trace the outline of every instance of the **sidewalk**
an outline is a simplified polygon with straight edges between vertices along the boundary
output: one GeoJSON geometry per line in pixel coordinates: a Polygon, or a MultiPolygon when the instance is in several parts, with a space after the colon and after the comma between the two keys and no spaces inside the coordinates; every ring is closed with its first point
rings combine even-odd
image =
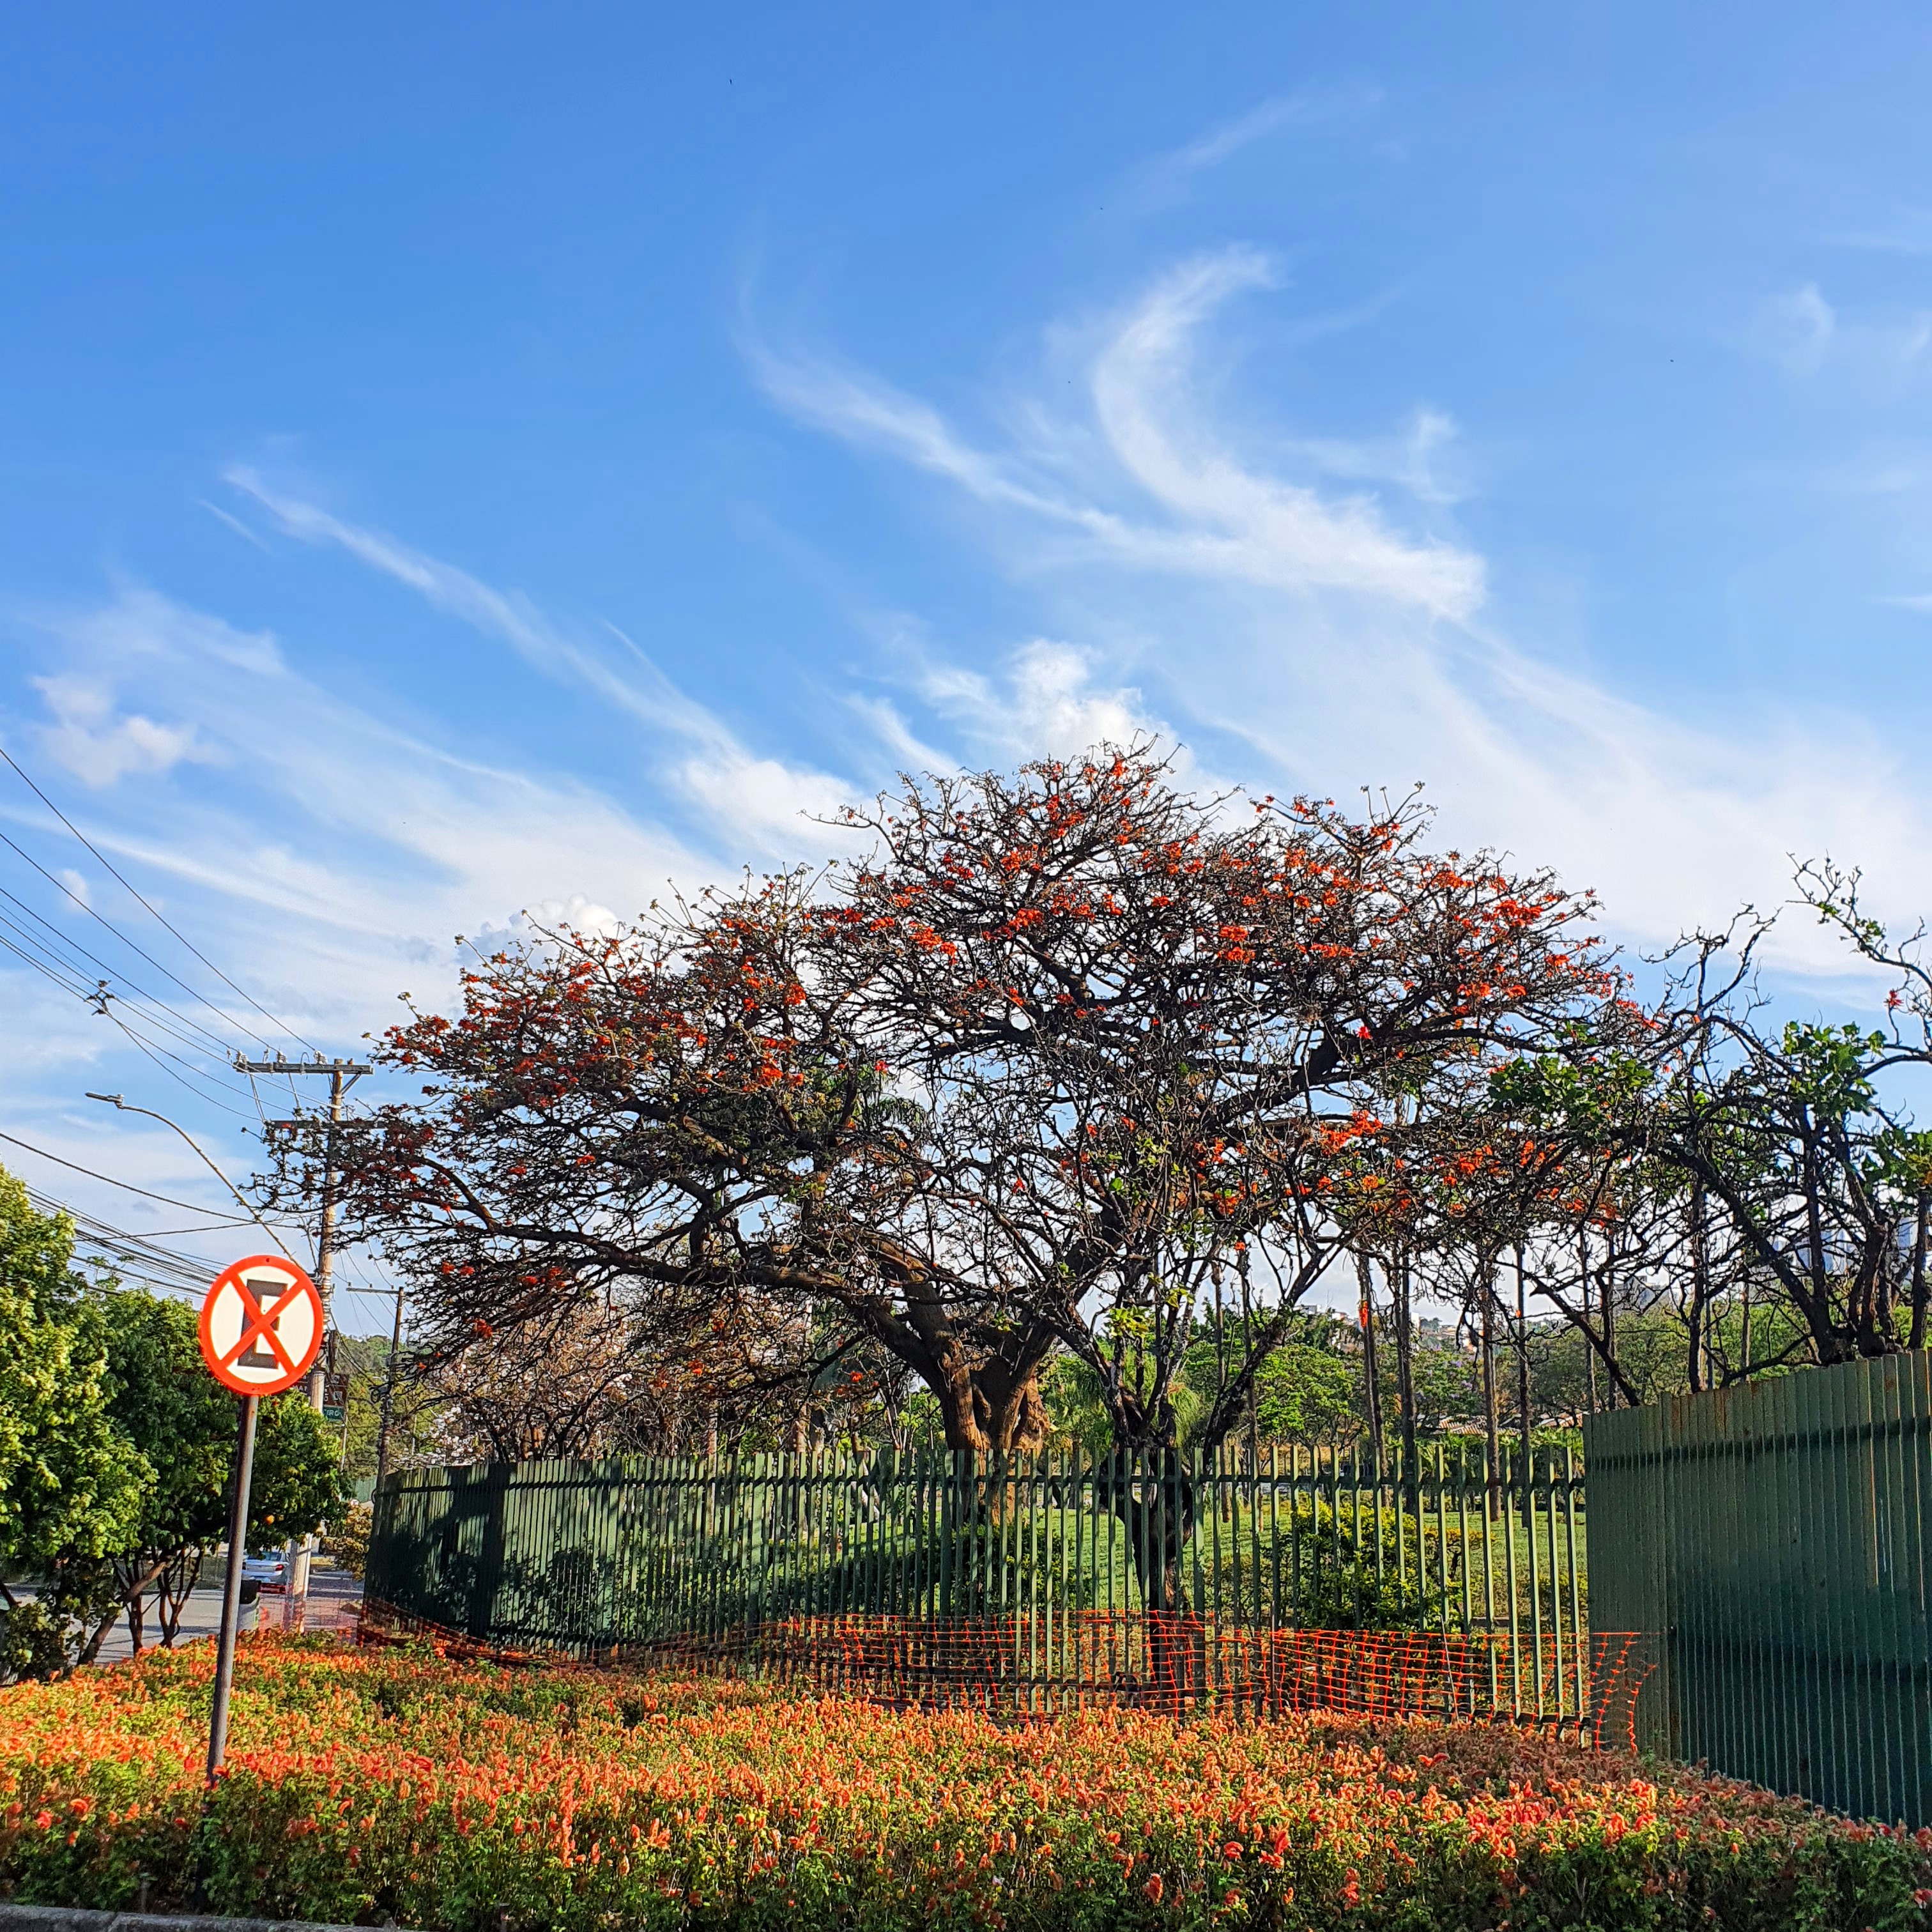
{"type": "MultiPolygon", "coordinates": [[[[318,1558],[312,1565],[304,1628],[311,1630],[338,1628],[346,1606],[361,1600],[362,1584],[333,1565],[318,1558]]],[[[176,1639],[177,1646],[218,1634],[222,1607],[221,1564],[217,1559],[205,1567],[204,1574],[212,1570],[217,1580],[198,1585],[189,1594],[176,1639]]],[[[124,1613],[104,1640],[95,1660],[104,1664],[125,1659],[131,1654],[130,1636],[124,1613]]],[[[282,1628],[286,1601],[282,1594],[263,1594],[258,1598],[257,1630],[282,1628]]],[[[146,1648],[155,1647],[158,1627],[151,1616],[143,1628],[146,1648]]]]}

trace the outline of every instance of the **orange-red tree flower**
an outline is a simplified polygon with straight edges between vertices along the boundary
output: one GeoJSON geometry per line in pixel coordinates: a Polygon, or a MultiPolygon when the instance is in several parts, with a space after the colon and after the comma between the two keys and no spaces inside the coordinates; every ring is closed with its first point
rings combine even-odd
{"type": "Polygon", "coordinates": [[[1326,803],[1190,796],[1148,746],[998,774],[912,782],[850,820],[872,846],[861,861],[680,904],[605,936],[562,933],[490,956],[466,975],[460,1015],[417,1014],[386,1038],[384,1059],[424,1076],[423,1094],[353,1136],[342,1205],[413,1274],[434,1335],[445,1350],[595,1295],[626,1299],[646,1349],[733,1388],[800,1371],[826,1324],[892,1357],[932,1389],[954,1448],[982,1455],[1028,1448],[1044,1432],[1039,1372],[1056,1348],[1072,1350],[1096,1371],[1120,1442],[1150,1451],[1180,1447],[1175,1381],[1211,1274],[1245,1257],[1266,1304],[1241,1325],[1242,1356],[1196,1437],[1211,1444],[1234,1426],[1290,1309],[1351,1231],[1369,1168],[1398,1176],[1417,1111],[1402,1096],[1574,1035],[1618,988],[1588,928],[1592,904],[1494,859],[1429,852],[1426,816],[1412,797],[1352,819],[1326,803]]]}

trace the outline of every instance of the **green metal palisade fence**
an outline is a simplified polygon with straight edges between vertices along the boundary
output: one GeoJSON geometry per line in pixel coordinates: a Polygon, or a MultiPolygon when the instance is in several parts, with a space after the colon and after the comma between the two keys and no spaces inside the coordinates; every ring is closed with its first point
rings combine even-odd
{"type": "Polygon", "coordinates": [[[1080,1688],[1120,1687],[1175,1665],[1154,1654],[1162,1643],[1190,1645],[1187,1702],[1234,1696],[1226,1657],[1257,1633],[1321,1630],[1406,1632],[1451,1660],[1431,1678],[1446,1707],[1580,1724],[1588,1716],[1592,1678],[1582,1474],[1567,1452],[1514,1459],[1492,1479],[1478,1442],[1431,1446],[1412,1474],[1357,1454],[1279,1449],[1218,1456],[1028,1456],[989,1465],[941,1450],[444,1467],[392,1474],[378,1494],[367,1586],[376,1602],[482,1642],[594,1657],[614,1651],[796,1657],[780,1638],[806,1629],[854,1658],[889,1631],[902,1674],[958,1669],[935,1662],[934,1632],[970,1627],[1016,1706],[1053,1708],[1080,1688]]]}
{"type": "Polygon", "coordinates": [[[1657,1672],[1637,1703],[1638,1738],[1646,1747],[1861,1816],[1932,1824],[1932,1647],[1929,1648],[1924,1509],[1932,1500],[1932,1358],[1918,1352],[1805,1372],[1594,1418],[1586,1428],[1594,1612],[1605,1627],[1649,1634],[1657,1672]]]}

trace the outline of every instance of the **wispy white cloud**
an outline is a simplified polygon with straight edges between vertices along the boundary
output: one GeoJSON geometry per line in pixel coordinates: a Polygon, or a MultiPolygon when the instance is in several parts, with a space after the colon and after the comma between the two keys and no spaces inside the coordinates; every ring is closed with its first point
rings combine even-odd
{"type": "MultiPolygon", "coordinates": [[[[1063,478],[1093,444],[1090,428],[1027,411],[1034,443],[998,454],[974,446],[930,406],[832,362],[778,350],[748,334],[746,353],[768,394],[794,414],[861,445],[886,451],[961,488],[990,508],[1063,527],[1088,555],[1153,572],[1305,590],[1340,589],[1380,596],[1438,615],[1468,616],[1484,598],[1482,560],[1454,544],[1396,530],[1372,496],[1326,499],[1311,488],[1245,470],[1203,428],[1193,397],[1190,346],[1198,330],[1234,296],[1274,285],[1274,268],[1261,252],[1238,247],[1191,259],[1160,279],[1109,324],[1086,374],[1087,397],[1112,475],[1070,492],[1063,478]]],[[[1432,416],[1424,451],[1444,419],[1432,416]]]]}
{"type": "Polygon", "coordinates": [[[848,782],[752,753],[719,718],[677,689],[631,638],[607,621],[575,631],[555,620],[524,592],[500,590],[471,573],[385,533],[346,520],[312,502],[271,487],[252,469],[236,466],[224,478],[266,508],[285,532],[305,542],[336,547],[475,631],[507,646],[537,671],[588,692],[659,730],[687,741],[692,748],[675,766],[689,796],[744,838],[767,850],[824,842],[815,826],[850,794],[848,782]]]}
{"type": "Polygon", "coordinates": [[[1170,163],[1177,170],[1192,172],[1216,166],[1237,152],[1294,122],[1308,118],[1310,110],[1308,98],[1298,93],[1277,96],[1211,130],[1174,153],[1170,163]]]}
{"type": "Polygon", "coordinates": [[[702,878],[710,863],[668,831],[590,788],[465,756],[340,700],[291,669],[273,638],[241,632],[148,588],[126,586],[103,606],[41,620],[71,668],[64,679],[170,693],[219,778],[167,790],[164,823],[157,808],[160,773],[101,796],[82,827],[95,843],[170,895],[218,956],[239,963],[257,995],[297,1024],[358,1033],[404,984],[404,969],[444,959],[452,934],[571,894],[635,911],[672,878],[702,878]],[[263,755],[262,718],[277,722],[271,754],[263,755]]]}
{"type": "Polygon", "coordinates": [[[1834,244],[1846,248],[1885,254],[1919,256],[1932,254],[1932,209],[1902,206],[1878,223],[1840,231],[1828,238],[1834,244]]]}
{"type": "Polygon", "coordinates": [[[522,592],[500,590],[457,566],[428,554],[382,532],[349,522],[311,502],[274,489],[249,466],[234,466],[224,471],[224,480],[266,508],[285,533],[307,543],[337,545],[362,563],[413,590],[431,605],[511,648],[532,666],[551,676],[568,678],[647,722],[688,730],[693,713],[677,703],[666,705],[664,688],[655,682],[641,685],[623,675],[601,651],[562,632],[522,592]]]}
{"type": "Polygon", "coordinates": [[[1381,104],[1382,90],[1368,86],[1290,92],[1278,94],[1217,125],[1154,161],[1148,172],[1151,182],[1172,188],[1179,187],[1186,178],[1221,165],[1246,148],[1288,130],[1325,128],[1358,118],[1381,104]]]}
{"type": "Polygon", "coordinates": [[[1163,734],[1165,722],[1150,711],[1138,688],[1112,681],[1099,652],[1060,640],[1038,638],[1023,644],[986,672],[934,657],[916,665],[910,681],[923,704],[950,729],[956,747],[950,755],[934,754],[921,746],[917,764],[938,770],[964,760],[1002,765],[1071,752],[1102,742],[1124,743],[1138,736],[1163,734]]]}
{"type": "Polygon", "coordinates": [[[1932,310],[1848,318],[1823,296],[1815,281],[1772,298],[1761,304],[1746,338],[1750,349],[1796,377],[1814,377],[1827,369],[1842,370],[1867,384],[1894,385],[1923,364],[1932,343],[1932,310]]]}
{"type": "MultiPolygon", "coordinates": [[[[1323,449],[1290,433],[1261,434],[1252,396],[1214,352],[1219,316],[1232,298],[1276,285],[1265,257],[1232,248],[1181,262],[1102,322],[1054,325],[1050,382],[1000,400],[993,430],[970,436],[932,406],[848,368],[754,342],[752,364],[773,398],[802,420],[947,481],[990,512],[980,530],[1014,580],[1038,596],[1047,637],[990,664],[931,649],[899,672],[918,704],[965,743],[1022,742],[1033,727],[1047,734],[1162,724],[1213,759],[1286,790],[1425,779],[1445,812],[1444,836],[1498,844],[1603,890],[1621,930],[1647,942],[1726,915],[1742,898],[1775,904],[1789,891],[1789,854],[1830,851],[1865,862],[1876,890],[1907,903],[1929,825],[1927,802],[1893,745],[1857,717],[1780,710],[1734,695],[1727,709],[1694,721],[1658,709],[1580,666],[1556,666],[1521,646],[1488,611],[1486,560],[1436,519],[1457,490],[1438,480],[1451,425],[1424,404],[1400,432],[1323,449]],[[1351,466],[1382,484],[1376,494],[1346,488],[1351,466]]],[[[1831,345],[1836,320],[1820,295],[1796,303],[1784,319],[1790,345],[1831,345]]],[[[1790,964],[1822,971],[1842,962],[1814,928],[1794,922],[1784,939],[1790,964]]]]}
{"type": "Polygon", "coordinates": [[[165,772],[182,761],[212,762],[216,754],[199,740],[192,724],[164,724],[139,712],[118,712],[110,686],[86,676],[60,675],[31,680],[46,701],[54,721],[40,731],[40,744],[58,763],[92,788],[109,788],[130,773],[165,772]]]}
{"type": "Polygon", "coordinates": [[[266,553],[270,548],[260,533],[227,510],[205,499],[196,499],[198,505],[223,524],[257,549],[266,553]]]}
{"type": "Polygon", "coordinates": [[[1259,585],[1361,591],[1444,616],[1470,616],[1484,600],[1484,565],[1472,552],[1448,544],[1397,532],[1372,497],[1325,498],[1313,488],[1259,473],[1244,464],[1206,422],[1195,397],[1193,344],[1200,330],[1234,295],[1272,285],[1272,269],[1264,256],[1234,248],[1190,260],[1161,279],[1125,316],[1093,365],[1091,390],[1096,418],[1108,445],[1132,478],[1173,520],[1166,531],[1144,535],[1136,547],[1144,561],[1245,578],[1259,585]]]}
{"type": "Polygon", "coordinates": [[[1753,343],[1764,354],[1793,374],[1810,374],[1822,367],[1837,332],[1838,314],[1814,283],[1808,283],[1797,289],[1768,299],[1761,307],[1753,328],[1753,343]]]}

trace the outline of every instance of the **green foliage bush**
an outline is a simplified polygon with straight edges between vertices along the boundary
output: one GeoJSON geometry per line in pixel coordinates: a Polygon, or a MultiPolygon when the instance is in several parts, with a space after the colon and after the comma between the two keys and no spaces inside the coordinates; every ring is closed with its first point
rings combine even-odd
{"type": "MultiPolygon", "coordinates": [[[[170,1640],[206,1550],[225,1539],[238,1421],[236,1399],[210,1376],[200,1355],[196,1311],[189,1305],[82,1279],[74,1265],[74,1228],[63,1216],[35,1213],[22,1184],[0,1168],[0,1572],[40,1580],[37,1599],[0,1584],[0,1681],[52,1674],[92,1658],[118,1615],[158,1613],[160,1636],[170,1640]]],[[[310,1532],[346,1500],[334,1439],[302,1395],[292,1393],[263,1404],[259,1428],[248,1544],[258,1552],[310,1532]]]]}

